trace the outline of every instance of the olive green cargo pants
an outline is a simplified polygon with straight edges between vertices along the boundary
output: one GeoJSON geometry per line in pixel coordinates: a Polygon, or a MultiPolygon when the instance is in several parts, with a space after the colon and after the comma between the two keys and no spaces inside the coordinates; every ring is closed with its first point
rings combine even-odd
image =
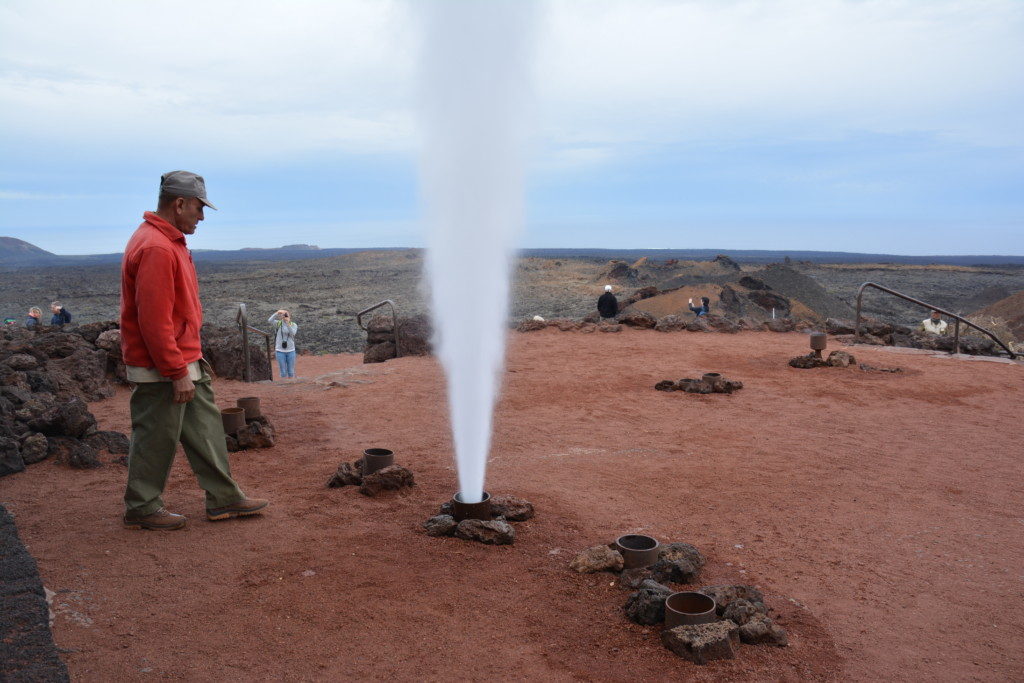
{"type": "Polygon", "coordinates": [[[229,505],[243,499],[244,495],[231,476],[221,415],[215,403],[210,378],[204,370],[201,380],[195,382],[195,396],[189,403],[173,403],[173,384],[167,381],[138,383],[133,390],[130,402],[132,429],[129,456],[128,480],[124,499],[126,511],[141,516],[151,514],[164,505],[161,497],[180,441],[201,487],[206,491],[206,505],[208,509],[229,505]]]}

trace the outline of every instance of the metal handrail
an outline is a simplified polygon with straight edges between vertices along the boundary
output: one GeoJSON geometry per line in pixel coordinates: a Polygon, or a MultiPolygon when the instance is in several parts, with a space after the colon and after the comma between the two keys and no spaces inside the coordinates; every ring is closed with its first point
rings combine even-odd
{"type": "Polygon", "coordinates": [[[1010,349],[1006,344],[990,331],[956,314],[901,293],[873,282],[867,282],[862,284],[858,290],[856,302],[856,316],[855,339],[860,342],[861,336],[861,319],[862,297],[865,289],[871,287],[918,305],[938,312],[951,318],[955,319],[954,354],[960,354],[960,322],[981,332],[989,337],[1005,350],[1011,359],[1015,359],[1019,355],[1010,349]]]}
{"type": "MultiPolygon", "coordinates": [[[[238,310],[236,314],[236,323],[241,331],[242,339],[243,369],[243,380],[247,382],[253,382],[252,377],[250,355],[248,339],[248,332],[252,332],[260,334],[264,336],[267,352],[268,365],[270,364],[272,356],[272,335],[248,324],[247,315],[247,308],[245,303],[240,302],[238,310]]],[[[273,381],[273,373],[271,369],[270,376],[270,381],[273,381]]]]}
{"type": "Polygon", "coordinates": [[[370,331],[362,324],[362,316],[370,312],[386,305],[390,306],[392,319],[394,341],[396,353],[396,357],[401,357],[399,345],[399,334],[396,309],[394,302],[389,299],[373,305],[357,313],[356,318],[357,325],[364,331],[370,331]]]}

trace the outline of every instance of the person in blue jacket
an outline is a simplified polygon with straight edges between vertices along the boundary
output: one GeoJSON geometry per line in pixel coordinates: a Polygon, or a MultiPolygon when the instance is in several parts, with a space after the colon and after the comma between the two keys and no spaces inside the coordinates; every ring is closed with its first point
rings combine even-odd
{"type": "Polygon", "coordinates": [[[71,322],[72,318],[71,314],[67,311],[59,301],[55,301],[51,303],[51,312],[53,313],[50,324],[53,326],[63,327],[62,326],[71,322]]]}
{"type": "Polygon", "coordinates": [[[701,306],[694,306],[692,297],[689,300],[688,308],[695,314],[695,317],[700,317],[709,313],[709,305],[710,301],[708,297],[701,297],[701,306]]]}

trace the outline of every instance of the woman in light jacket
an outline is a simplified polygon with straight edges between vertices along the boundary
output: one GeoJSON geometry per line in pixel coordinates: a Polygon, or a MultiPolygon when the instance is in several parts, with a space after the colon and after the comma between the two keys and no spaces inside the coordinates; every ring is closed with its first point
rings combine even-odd
{"type": "Polygon", "coordinates": [[[297,330],[297,325],[291,321],[290,314],[287,310],[281,309],[270,316],[267,322],[276,327],[276,356],[279,368],[279,374],[281,378],[295,378],[295,361],[296,353],[294,341],[297,330]]]}

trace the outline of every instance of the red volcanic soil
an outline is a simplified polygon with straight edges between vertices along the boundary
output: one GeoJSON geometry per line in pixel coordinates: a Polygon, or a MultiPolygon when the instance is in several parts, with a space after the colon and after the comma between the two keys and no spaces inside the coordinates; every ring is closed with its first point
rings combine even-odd
{"type": "MultiPolygon", "coordinates": [[[[176,462],[166,496],[168,507],[191,517],[187,530],[162,533],[124,530],[119,522],[125,468],[115,463],[93,471],[70,471],[47,461],[0,482],[2,494],[55,597],[55,636],[76,681],[164,678],[213,680],[292,679],[496,680],[1017,679],[1024,677],[1024,489],[1021,472],[1024,367],[855,348],[858,359],[876,366],[902,366],[902,374],[869,373],[856,369],[793,370],[785,362],[808,347],[800,334],[564,333],[549,331],[511,335],[505,390],[497,412],[488,490],[528,497],[539,510],[534,520],[519,524],[515,546],[497,547],[425,536],[419,526],[456,488],[441,371],[433,358],[409,358],[363,367],[357,355],[300,357],[297,369],[306,381],[253,385],[217,380],[216,391],[223,406],[248,393],[260,396],[281,437],[273,449],[232,454],[233,470],[247,492],[273,500],[264,517],[209,524],[203,517],[203,498],[182,456],[176,462]],[[790,647],[740,646],[737,659],[698,667],[661,647],[657,628],[634,626],[622,614],[626,593],[611,574],[577,575],[567,568],[576,551],[630,531],[694,544],[709,557],[700,584],[741,582],[759,585],[790,635],[790,647]],[[324,487],[337,464],[375,446],[389,446],[420,484],[405,496],[370,499],[353,490],[324,487]],[[654,383],[717,370],[747,386],[732,396],[656,392],[654,383]]],[[[93,407],[103,428],[129,429],[126,389],[93,407]]]]}

